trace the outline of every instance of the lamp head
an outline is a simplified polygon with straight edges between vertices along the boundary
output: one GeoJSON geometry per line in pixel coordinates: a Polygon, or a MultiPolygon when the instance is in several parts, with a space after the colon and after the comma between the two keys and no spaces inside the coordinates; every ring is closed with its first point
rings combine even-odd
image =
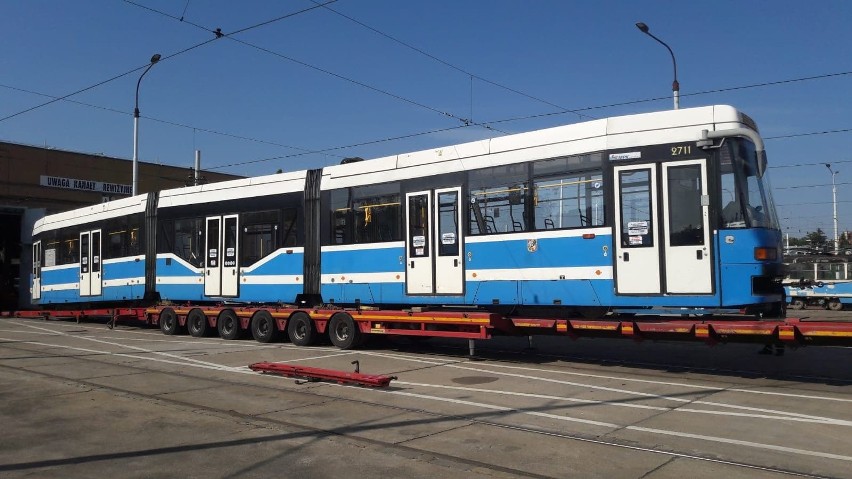
{"type": "Polygon", "coordinates": [[[150,63],[153,64],[157,63],[161,58],[161,56],[158,52],[157,54],[154,54],[151,58],[150,63]]]}
{"type": "Polygon", "coordinates": [[[645,24],[643,22],[639,22],[635,24],[638,29],[642,32],[647,34],[648,32],[649,34],[649,27],[645,24]]]}

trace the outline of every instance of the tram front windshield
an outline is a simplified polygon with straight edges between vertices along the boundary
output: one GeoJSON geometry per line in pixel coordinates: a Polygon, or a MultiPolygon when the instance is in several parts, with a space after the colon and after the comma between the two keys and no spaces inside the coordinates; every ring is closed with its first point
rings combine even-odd
{"type": "Polygon", "coordinates": [[[721,224],[723,228],[763,228],[780,229],[770,190],[768,175],[759,176],[759,172],[754,144],[750,141],[742,139],[732,139],[722,146],[721,159],[722,210],[721,224]]]}

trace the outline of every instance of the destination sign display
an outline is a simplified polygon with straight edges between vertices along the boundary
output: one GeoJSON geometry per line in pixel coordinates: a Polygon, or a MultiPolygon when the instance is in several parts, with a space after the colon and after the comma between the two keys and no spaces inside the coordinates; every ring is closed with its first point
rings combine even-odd
{"type": "Polygon", "coordinates": [[[132,195],[132,185],[119,184],[95,181],[54,176],[40,175],[40,182],[41,186],[55,188],[68,189],[105,194],[132,195]]]}

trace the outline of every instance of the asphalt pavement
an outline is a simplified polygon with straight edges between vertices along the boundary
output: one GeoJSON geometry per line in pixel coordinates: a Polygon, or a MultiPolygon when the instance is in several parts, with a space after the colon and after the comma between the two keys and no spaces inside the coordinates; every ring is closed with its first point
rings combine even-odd
{"type": "MultiPolygon", "coordinates": [[[[488,477],[585,478],[852,477],[852,348],[810,347],[787,350],[783,356],[759,355],[760,344],[724,344],[713,347],[691,342],[635,342],[629,339],[505,338],[477,342],[477,359],[469,359],[466,340],[374,341],[363,350],[342,351],[327,345],[313,347],[162,335],[158,330],[122,323],[112,330],[104,324],[0,318],[0,476],[5,477],[284,477],[315,478],[338,477],[488,477]],[[356,359],[364,373],[398,376],[387,389],[371,389],[320,382],[306,383],[249,371],[249,363],[268,361],[352,371],[356,359]]],[[[805,311],[812,317],[847,317],[851,312],[805,311]]]]}

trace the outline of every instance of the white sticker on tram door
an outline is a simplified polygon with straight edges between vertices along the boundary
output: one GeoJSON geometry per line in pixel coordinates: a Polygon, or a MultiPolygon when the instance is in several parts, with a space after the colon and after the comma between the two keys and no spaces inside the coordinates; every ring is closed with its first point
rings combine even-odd
{"type": "Polygon", "coordinates": [[[632,222],[628,222],[628,235],[647,235],[649,230],[647,221],[634,221],[632,222]]]}

